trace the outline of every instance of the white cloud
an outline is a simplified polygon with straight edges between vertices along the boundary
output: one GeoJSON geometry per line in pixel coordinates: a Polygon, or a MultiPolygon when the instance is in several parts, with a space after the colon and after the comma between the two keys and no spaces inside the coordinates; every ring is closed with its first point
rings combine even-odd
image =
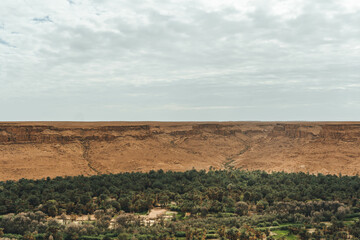
{"type": "MultiPolygon", "coordinates": [[[[320,113],[327,110],[326,105],[340,106],[359,101],[360,89],[357,85],[359,77],[360,43],[360,31],[358,27],[360,6],[358,1],[264,0],[239,1],[231,0],[198,1],[182,0],[178,1],[140,0],[125,1],[65,0],[59,1],[31,0],[1,0],[0,7],[0,103],[5,115],[0,120],[22,119],[27,120],[28,116],[14,113],[8,104],[13,102],[20,111],[31,105],[46,108],[31,115],[31,119],[45,119],[60,118],[55,114],[48,113],[54,109],[66,119],[72,120],[74,106],[81,106],[92,114],[81,113],[91,119],[116,120],[130,120],[122,116],[129,114],[136,120],[167,119],[166,111],[172,106],[180,114],[184,111],[184,117],[172,114],[173,120],[202,118],[195,113],[188,114],[189,110],[197,111],[201,116],[217,119],[216,111],[222,111],[222,117],[232,120],[272,118],[257,112],[272,108],[273,119],[317,119],[323,116],[337,118],[330,113],[320,113]],[[142,115],[149,107],[149,103],[158,106],[156,112],[142,115]],[[110,111],[108,106],[125,106],[119,114],[110,111]],[[293,112],[286,115],[280,105],[294,106],[293,112]],[[314,116],[309,115],[308,105],[316,101],[315,105],[314,116]],[[252,111],[240,111],[251,105],[252,111]],[[99,99],[95,106],[93,98],[99,99]]],[[[350,110],[343,114],[344,119],[356,120],[359,116],[350,110]]]]}

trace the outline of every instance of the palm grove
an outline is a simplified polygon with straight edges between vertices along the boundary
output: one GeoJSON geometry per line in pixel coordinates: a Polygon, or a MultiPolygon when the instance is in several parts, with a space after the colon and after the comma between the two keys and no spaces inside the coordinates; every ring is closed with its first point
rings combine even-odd
{"type": "Polygon", "coordinates": [[[342,239],[347,237],[360,238],[360,225],[358,221],[359,214],[360,180],[358,176],[314,175],[302,173],[290,173],[278,172],[269,174],[263,171],[223,170],[209,170],[178,172],[151,171],[147,173],[127,173],[92,176],[58,177],[53,179],[8,181],[0,183],[0,235],[25,239],[102,239],[106,238],[129,239],[247,239],[272,238],[329,239],[342,239]],[[169,221],[159,220],[149,227],[138,217],[156,206],[168,209],[176,213],[169,221]],[[91,215],[95,215],[95,221],[86,221],[81,224],[62,224],[53,217],[68,215],[91,215]],[[282,237],[270,234],[271,229],[287,235],[282,237]]]}

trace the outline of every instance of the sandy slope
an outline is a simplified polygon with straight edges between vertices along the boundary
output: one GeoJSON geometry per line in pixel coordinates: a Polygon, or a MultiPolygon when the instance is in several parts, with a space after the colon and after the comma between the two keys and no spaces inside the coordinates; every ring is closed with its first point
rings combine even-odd
{"type": "Polygon", "coordinates": [[[152,169],[158,169],[182,171],[193,168],[200,169],[207,169],[211,166],[221,168],[233,166],[248,169],[259,169],[269,171],[299,171],[315,173],[347,174],[352,175],[360,173],[360,123],[352,122],[341,123],[337,122],[279,122],[145,122],[17,122],[11,123],[0,122],[0,180],[27,178],[39,178],[81,174],[88,175],[129,171],[148,171],[152,169]]]}

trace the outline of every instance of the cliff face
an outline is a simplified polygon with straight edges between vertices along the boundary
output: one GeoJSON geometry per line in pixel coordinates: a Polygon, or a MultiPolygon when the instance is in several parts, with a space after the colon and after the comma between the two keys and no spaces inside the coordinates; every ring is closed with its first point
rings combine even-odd
{"type": "Polygon", "coordinates": [[[94,128],[60,128],[52,126],[18,126],[0,125],[0,143],[5,144],[44,143],[42,144],[51,143],[63,143],[61,144],[72,143],[78,141],[110,141],[115,140],[116,137],[120,135],[125,135],[129,132],[133,132],[133,137],[137,137],[141,135],[145,137],[150,134],[148,125],[134,126],[113,126],[94,128]]]}
{"type": "Polygon", "coordinates": [[[248,169],[259,169],[269,171],[299,171],[315,173],[320,172],[326,174],[357,174],[360,170],[360,123],[312,123],[234,122],[212,123],[191,122],[177,123],[138,123],[110,122],[104,123],[36,122],[34,123],[0,123],[0,180],[27,178],[39,178],[81,174],[88,175],[129,171],[148,171],[152,169],[158,169],[182,171],[194,168],[199,169],[207,169],[211,166],[217,168],[224,168],[232,166],[248,169]]]}

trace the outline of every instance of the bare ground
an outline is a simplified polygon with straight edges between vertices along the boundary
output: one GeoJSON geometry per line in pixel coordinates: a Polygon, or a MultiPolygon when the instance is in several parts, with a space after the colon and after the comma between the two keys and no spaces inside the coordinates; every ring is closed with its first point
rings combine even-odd
{"type": "Polygon", "coordinates": [[[0,180],[16,180],[22,178],[28,178],[37,179],[47,177],[83,175],[93,175],[97,174],[155,170],[159,169],[181,171],[192,169],[207,169],[211,166],[218,169],[233,167],[252,170],[258,169],[267,171],[306,172],[314,173],[354,175],[360,173],[360,123],[354,122],[200,122],[10,122],[0,122],[0,180]]]}

